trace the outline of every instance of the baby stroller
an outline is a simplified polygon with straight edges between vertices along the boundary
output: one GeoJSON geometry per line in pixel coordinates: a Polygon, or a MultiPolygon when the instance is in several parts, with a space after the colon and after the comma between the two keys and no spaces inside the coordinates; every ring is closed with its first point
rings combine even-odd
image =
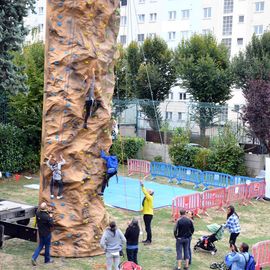
{"type": "Polygon", "coordinates": [[[217,251],[214,242],[222,239],[224,231],[224,229],[223,225],[213,224],[207,226],[208,230],[213,233],[212,234],[208,236],[202,236],[199,240],[195,245],[194,247],[194,251],[203,251],[211,253],[213,256],[217,251]]]}

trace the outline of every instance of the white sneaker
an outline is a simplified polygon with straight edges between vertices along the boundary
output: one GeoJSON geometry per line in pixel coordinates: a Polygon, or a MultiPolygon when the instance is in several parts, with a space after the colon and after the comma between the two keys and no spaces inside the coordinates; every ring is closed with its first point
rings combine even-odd
{"type": "Polygon", "coordinates": [[[50,198],[53,199],[54,199],[54,195],[50,195],[50,198]]]}
{"type": "Polygon", "coordinates": [[[57,199],[62,199],[63,198],[62,194],[61,196],[57,196],[57,199]]]}

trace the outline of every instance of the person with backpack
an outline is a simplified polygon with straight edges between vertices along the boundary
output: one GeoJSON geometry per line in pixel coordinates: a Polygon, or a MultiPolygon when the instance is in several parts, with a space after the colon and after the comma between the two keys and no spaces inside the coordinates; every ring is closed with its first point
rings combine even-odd
{"type": "Polygon", "coordinates": [[[106,264],[107,270],[112,270],[112,266],[114,265],[114,270],[119,270],[120,260],[120,252],[122,251],[123,247],[126,242],[126,239],[121,230],[117,228],[116,224],[114,221],[110,221],[108,229],[107,227],[104,232],[100,241],[100,243],[101,247],[105,250],[106,256],[106,264]]]}
{"type": "Polygon", "coordinates": [[[228,229],[230,233],[230,236],[229,243],[235,245],[237,237],[239,236],[241,230],[240,226],[239,217],[237,213],[236,214],[235,209],[231,204],[227,209],[227,221],[224,227],[228,229]]]}
{"type": "Polygon", "coordinates": [[[153,207],[154,209],[153,203],[154,199],[153,194],[154,196],[154,191],[149,189],[148,191],[144,186],[143,181],[140,181],[140,184],[143,192],[145,196],[142,202],[142,207],[143,217],[145,225],[145,230],[147,234],[146,240],[143,240],[144,245],[150,245],[152,242],[152,238],[151,223],[153,218],[154,212],[153,207]]]}
{"type": "Polygon", "coordinates": [[[107,157],[106,153],[102,150],[101,151],[101,158],[103,158],[106,162],[106,166],[107,168],[105,176],[103,180],[102,186],[101,188],[101,192],[98,194],[101,196],[103,196],[106,186],[108,186],[109,180],[109,179],[115,175],[116,175],[118,181],[117,171],[118,173],[118,161],[117,156],[112,156],[108,155],[107,157]]]}
{"type": "Polygon", "coordinates": [[[138,245],[140,230],[138,222],[139,221],[135,218],[133,218],[131,222],[129,224],[127,230],[126,228],[125,236],[127,241],[126,250],[128,261],[131,261],[137,264],[138,245]]]}
{"type": "Polygon", "coordinates": [[[231,251],[225,258],[225,262],[227,266],[231,270],[255,270],[255,266],[256,264],[253,256],[248,253],[249,249],[249,248],[248,244],[244,243],[242,243],[239,248],[240,252],[237,252],[237,250],[235,244],[230,244],[230,247],[231,251]]]}
{"type": "Polygon", "coordinates": [[[50,198],[53,199],[54,199],[54,187],[56,183],[58,187],[58,192],[57,199],[62,199],[63,197],[63,185],[61,168],[66,162],[63,157],[64,156],[60,155],[61,161],[57,162],[57,160],[51,155],[50,155],[46,163],[46,164],[51,170],[53,172],[52,177],[50,183],[50,198]]]}
{"type": "Polygon", "coordinates": [[[180,217],[176,223],[175,227],[174,228],[174,236],[176,239],[176,244],[177,262],[177,266],[174,270],[181,270],[183,257],[182,254],[182,249],[184,252],[184,256],[185,264],[184,269],[187,270],[189,269],[189,257],[190,259],[189,248],[190,238],[194,232],[194,228],[193,221],[191,221],[191,219],[186,216],[186,212],[183,208],[180,211],[180,217]]]}

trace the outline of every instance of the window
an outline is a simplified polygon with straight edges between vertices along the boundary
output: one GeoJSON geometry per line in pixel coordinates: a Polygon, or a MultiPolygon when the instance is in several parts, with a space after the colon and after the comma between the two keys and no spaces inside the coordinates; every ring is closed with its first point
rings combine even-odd
{"type": "Polygon", "coordinates": [[[244,15],[240,15],[239,18],[239,23],[244,23],[244,15]]]}
{"type": "Polygon", "coordinates": [[[144,40],[144,34],[138,34],[138,42],[143,42],[144,40]]]}
{"type": "Polygon", "coordinates": [[[189,31],[181,31],[180,34],[181,41],[182,39],[185,40],[189,38],[189,31]]]}
{"type": "Polygon", "coordinates": [[[176,34],[176,32],[168,32],[169,41],[170,40],[175,40],[176,34]]]}
{"type": "Polygon", "coordinates": [[[127,44],[126,43],[126,35],[120,35],[120,43],[123,45],[127,44]]]}
{"type": "Polygon", "coordinates": [[[243,38],[237,38],[237,45],[241,46],[242,44],[243,46],[243,38]]]}
{"type": "Polygon", "coordinates": [[[228,105],[225,105],[223,109],[222,107],[222,111],[220,115],[220,120],[223,122],[227,122],[228,118],[228,105]]]}
{"type": "Polygon", "coordinates": [[[44,25],[42,24],[40,24],[38,25],[39,31],[43,31],[44,25]]]}
{"type": "Polygon", "coordinates": [[[231,38],[226,38],[222,39],[221,43],[222,41],[222,45],[223,43],[228,49],[229,53],[231,53],[231,38]]]}
{"type": "Polygon", "coordinates": [[[186,100],[186,93],[179,93],[179,100],[186,100]]]}
{"type": "Polygon", "coordinates": [[[203,35],[207,35],[211,33],[211,30],[209,29],[202,29],[202,33],[203,35]]]}
{"type": "Polygon", "coordinates": [[[184,19],[189,19],[190,14],[190,10],[181,10],[181,18],[184,19]]]}
{"type": "Polygon", "coordinates": [[[121,6],[127,6],[127,0],[121,0],[121,6]]]}
{"type": "Polygon", "coordinates": [[[258,12],[263,12],[264,10],[264,1],[259,1],[261,2],[256,2],[255,5],[255,11],[258,12]]]}
{"type": "Polygon", "coordinates": [[[178,112],[178,120],[181,120],[179,121],[183,120],[183,113],[182,112],[178,112]]]}
{"type": "Polygon", "coordinates": [[[211,16],[211,7],[207,7],[209,8],[204,8],[203,11],[203,17],[206,18],[210,18],[211,16]]]}
{"type": "Polygon", "coordinates": [[[145,2],[145,0],[139,0],[139,4],[144,4],[145,2]]]}
{"type": "Polygon", "coordinates": [[[157,13],[150,13],[150,22],[155,22],[157,19],[157,13]]]}
{"type": "Polygon", "coordinates": [[[170,93],[170,98],[172,101],[174,96],[173,93],[170,93]]]}
{"type": "Polygon", "coordinates": [[[39,7],[38,9],[38,13],[41,15],[44,14],[44,7],[39,7]]]}
{"type": "Polygon", "coordinates": [[[156,33],[150,33],[147,35],[151,38],[155,38],[156,37],[156,33]]]}
{"type": "Polygon", "coordinates": [[[121,26],[125,26],[127,23],[127,16],[121,16],[120,19],[120,24],[121,26]]]}
{"type": "Polygon", "coordinates": [[[235,112],[239,112],[240,108],[240,105],[236,104],[234,104],[234,110],[235,112]]]}
{"type": "Polygon", "coordinates": [[[144,23],[145,21],[145,14],[138,14],[139,23],[144,23]]]}
{"type": "Polygon", "coordinates": [[[166,120],[172,120],[172,112],[166,112],[166,120]]]}
{"type": "Polygon", "coordinates": [[[232,0],[224,0],[224,13],[232,13],[233,11],[233,7],[234,1],[232,0]]]}
{"type": "Polygon", "coordinates": [[[169,20],[175,20],[176,18],[176,11],[169,11],[169,20]]]}
{"type": "Polygon", "coordinates": [[[232,33],[232,26],[233,16],[224,16],[223,19],[223,35],[231,35],[232,33]]]}
{"type": "Polygon", "coordinates": [[[254,28],[254,33],[257,35],[262,35],[263,33],[263,25],[255,25],[254,28]]]}

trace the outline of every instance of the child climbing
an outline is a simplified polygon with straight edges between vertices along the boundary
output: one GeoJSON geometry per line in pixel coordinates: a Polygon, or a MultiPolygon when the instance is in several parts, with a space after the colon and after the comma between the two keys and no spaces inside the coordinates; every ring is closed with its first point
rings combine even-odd
{"type": "Polygon", "coordinates": [[[118,125],[116,120],[114,118],[112,121],[112,129],[111,133],[112,141],[115,141],[117,138],[119,131],[118,125]]]}
{"type": "Polygon", "coordinates": [[[87,122],[88,118],[92,116],[92,115],[98,108],[101,104],[101,102],[100,100],[96,100],[94,92],[95,88],[95,68],[92,68],[92,79],[88,93],[85,100],[85,111],[86,109],[84,120],[83,128],[87,129],[87,122]]]}
{"type": "Polygon", "coordinates": [[[54,185],[57,184],[58,186],[58,192],[57,199],[62,199],[63,197],[63,185],[61,168],[66,162],[63,157],[64,156],[60,155],[61,161],[59,162],[51,155],[50,155],[46,163],[53,173],[52,174],[51,182],[50,183],[50,194],[51,199],[54,199],[54,185]]]}
{"type": "Polygon", "coordinates": [[[115,175],[116,175],[118,181],[117,170],[118,172],[118,160],[116,156],[107,156],[103,150],[101,150],[101,158],[102,158],[106,161],[107,171],[106,169],[106,174],[103,181],[101,191],[99,194],[101,196],[103,196],[106,186],[108,186],[109,180],[109,179],[115,175]]]}

